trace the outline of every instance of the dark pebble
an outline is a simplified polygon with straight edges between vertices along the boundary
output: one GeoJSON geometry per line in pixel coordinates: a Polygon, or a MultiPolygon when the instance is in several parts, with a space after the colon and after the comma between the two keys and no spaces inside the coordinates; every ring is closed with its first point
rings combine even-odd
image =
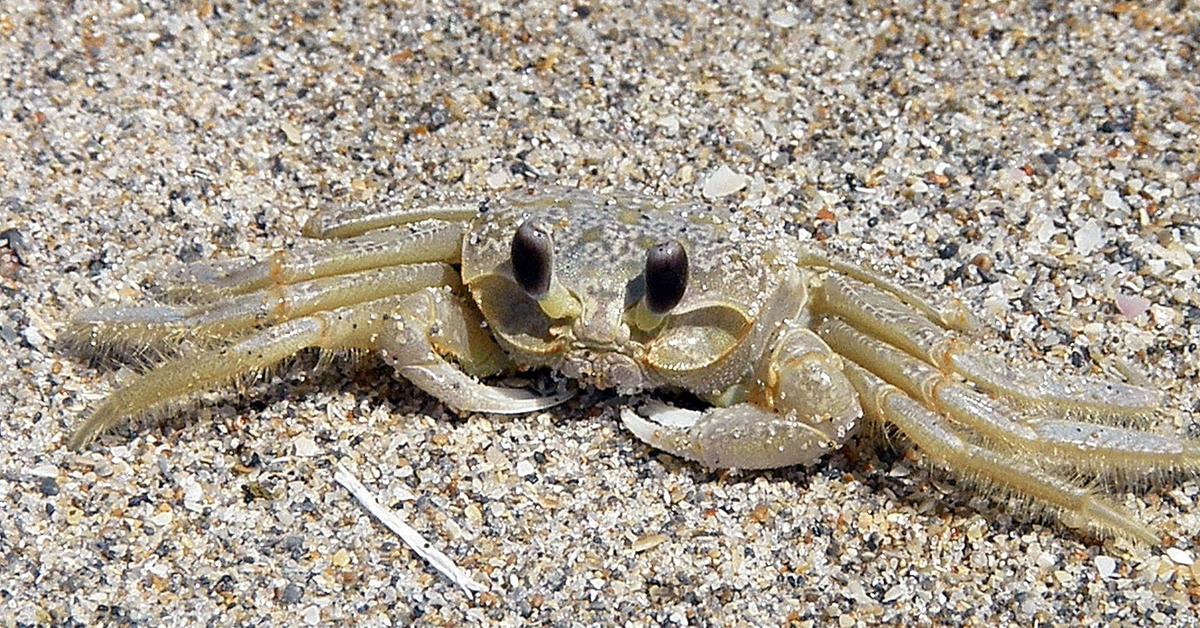
{"type": "Polygon", "coordinates": [[[282,596],[283,603],[294,604],[301,600],[303,593],[303,588],[293,583],[287,585],[284,590],[282,596]]]}
{"type": "Polygon", "coordinates": [[[11,252],[19,265],[27,266],[27,258],[29,250],[24,237],[16,228],[10,228],[0,232],[0,240],[11,252]]]}
{"type": "Polygon", "coordinates": [[[1038,155],[1039,158],[1051,173],[1056,173],[1059,161],[1059,157],[1055,153],[1049,152],[1045,152],[1038,155]]]}
{"type": "Polygon", "coordinates": [[[54,496],[59,494],[60,490],[56,482],[55,478],[51,478],[47,477],[40,480],[39,488],[41,493],[46,496],[54,496]]]}

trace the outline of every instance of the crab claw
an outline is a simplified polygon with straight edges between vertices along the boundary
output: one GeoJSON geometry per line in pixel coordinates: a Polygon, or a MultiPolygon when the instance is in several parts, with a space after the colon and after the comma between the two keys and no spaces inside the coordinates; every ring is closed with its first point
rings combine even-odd
{"type": "Polygon", "coordinates": [[[677,408],[661,402],[651,401],[641,407],[646,417],[628,408],[622,409],[622,422],[639,439],[654,448],[716,468],[764,469],[810,463],[839,445],[835,440],[817,428],[785,415],[778,414],[749,403],[743,403],[701,412],[677,408]]]}
{"type": "Polygon", "coordinates": [[[522,414],[538,411],[559,405],[574,397],[574,392],[569,390],[547,395],[541,395],[527,390],[487,385],[477,381],[450,364],[436,362],[412,366],[397,366],[397,371],[414,384],[460,412],[473,412],[497,414],[522,414]]]}

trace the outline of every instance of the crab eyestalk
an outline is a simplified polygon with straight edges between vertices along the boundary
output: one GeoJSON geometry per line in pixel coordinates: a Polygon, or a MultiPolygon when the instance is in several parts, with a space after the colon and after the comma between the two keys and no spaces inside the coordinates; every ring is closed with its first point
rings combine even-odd
{"type": "Polygon", "coordinates": [[[510,251],[514,279],[530,297],[537,301],[544,313],[551,318],[558,319],[577,316],[581,309],[578,300],[565,289],[554,274],[554,245],[550,230],[541,222],[534,219],[528,219],[521,224],[514,235],[510,251]]]}
{"type": "Polygon", "coordinates": [[[649,332],[661,325],[667,314],[680,303],[686,291],[689,275],[689,263],[686,251],[678,241],[670,240],[656,245],[648,250],[644,272],[645,286],[645,294],[636,307],[633,314],[633,323],[643,331],[649,332]]]}

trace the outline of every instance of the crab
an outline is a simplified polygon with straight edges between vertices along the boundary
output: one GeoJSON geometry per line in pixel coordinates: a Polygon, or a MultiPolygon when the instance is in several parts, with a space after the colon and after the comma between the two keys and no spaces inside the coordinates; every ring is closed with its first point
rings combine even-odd
{"type": "Polygon", "coordinates": [[[1176,436],[1134,429],[1128,426],[1153,414],[1163,401],[1161,392],[1130,384],[1061,376],[1029,365],[1010,366],[972,343],[973,318],[958,301],[942,307],[880,273],[832,258],[790,236],[763,213],[656,200],[630,193],[551,189],[539,194],[520,193],[492,203],[336,208],[316,213],[304,226],[305,243],[261,258],[195,263],[167,277],[162,286],[162,305],[87,309],[73,319],[70,337],[92,352],[126,349],[177,352],[112,392],[68,440],[70,448],[83,448],[103,431],[191,396],[267,370],[301,350],[376,351],[399,375],[458,413],[521,414],[547,409],[572,397],[567,386],[546,394],[487,383],[495,376],[544,367],[584,385],[645,397],[656,391],[688,394],[704,409],[685,409],[657,401],[628,405],[619,416],[634,437],[657,449],[715,468],[760,469],[809,464],[842,445],[864,424],[899,434],[934,464],[1095,533],[1157,544],[1162,536],[1101,493],[1067,478],[1140,474],[1200,467],[1200,443],[1176,436]]]}

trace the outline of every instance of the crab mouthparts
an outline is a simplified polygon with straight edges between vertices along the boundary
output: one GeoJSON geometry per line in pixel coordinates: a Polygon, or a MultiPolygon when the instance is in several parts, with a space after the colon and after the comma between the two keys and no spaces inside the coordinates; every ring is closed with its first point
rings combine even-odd
{"type": "Polygon", "coordinates": [[[589,351],[582,351],[567,356],[560,370],[569,377],[603,389],[614,389],[623,394],[642,391],[644,379],[642,369],[634,358],[620,353],[597,353],[589,351]]]}

